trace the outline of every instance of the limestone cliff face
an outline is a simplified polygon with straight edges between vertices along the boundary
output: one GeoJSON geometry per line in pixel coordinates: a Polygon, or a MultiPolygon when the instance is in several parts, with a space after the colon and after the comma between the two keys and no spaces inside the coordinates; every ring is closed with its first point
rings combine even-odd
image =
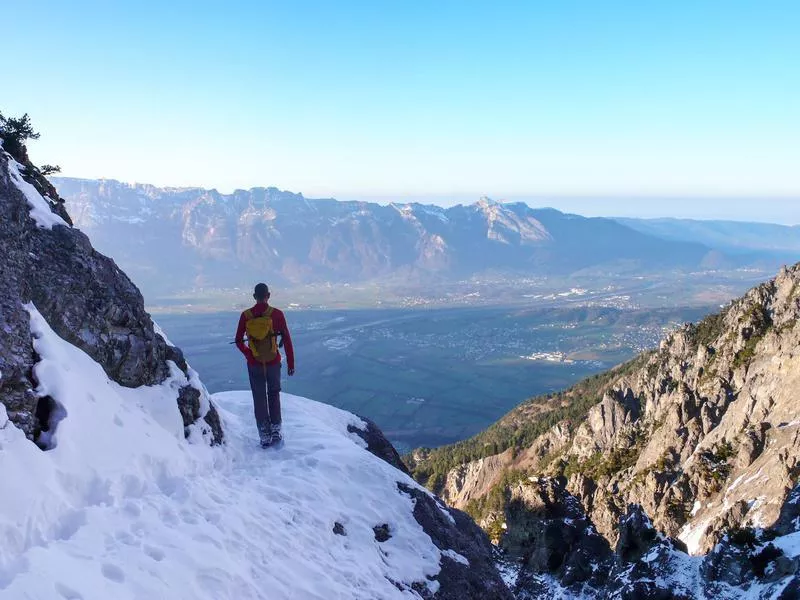
{"type": "MultiPolygon", "coordinates": [[[[576,497],[600,534],[614,545],[619,539],[619,523],[631,504],[640,506],[660,533],[683,540],[693,554],[709,552],[728,530],[744,527],[769,527],[775,523],[800,472],[800,265],[795,265],[697,325],[686,325],[662,342],[661,347],[610,373],[591,390],[590,407],[582,416],[565,419],[523,444],[508,443],[503,451],[453,465],[437,487],[450,505],[471,510],[484,527],[502,537],[499,526],[507,517],[510,473],[563,477],[567,491],[576,497]],[[505,497],[505,506],[498,506],[497,498],[505,497]]],[[[511,439],[532,421],[556,410],[551,406],[533,403],[523,405],[500,422],[511,439]]],[[[576,393],[566,393],[562,402],[576,402],[576,393]]]]}
{"type": "Polygon", "coordinates": [[[726,527],[771,526],[798,477],[800,452],[800,326],[800,265],[782,271],[776,279],[754,289],[721,313],[695,326],[687,326],[670,337],[640,370],[616,382],[600,404],[590,410],[587,420],[581,425],[564,457],[577,467],[567,486],[591,508],[596,526],[611,539],[615,538],[614,525],[629,502],[644,506],[657,528],[671,536],[680,536],[694,552],[705,553],[713,547],[726,527]],[[594,477],[597,487],[590,492],[583,484],[580,466],[597,457],[619,457],[617,465],[607,464],[608,476],[594,477]]]}
{"type": "Polygon", "coordinates": [[[48,400],[37,395],[32,368],[38,359],[33,349],[26,303],[32,303],[60,336],[88,354],[101,365],[111,379],[126,387],[160,384],[169,377],[172,369],[179,369],[186,377],[187,384],[176,390],[176,399],[186,428],[197,423],[213,443],[222,443],[223,434],[218,416],[203,387],[187,366],[180,350],[168,344],[155,329],[138,289],[113,261],[94,250],[85,234],[74,228],[56,191],[30,162],[22,149],[14,158],[0,147],[0,247],[3,253],[0,270],[0,401],[6,408],[9,419],[32,439],[48,428],[49,411],[48,400]]]}

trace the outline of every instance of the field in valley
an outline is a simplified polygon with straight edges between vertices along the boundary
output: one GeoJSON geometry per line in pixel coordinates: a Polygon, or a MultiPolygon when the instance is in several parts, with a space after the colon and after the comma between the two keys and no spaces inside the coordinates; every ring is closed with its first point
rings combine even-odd
{"type": "MultiPolygon", "coordinates": [[[[479,432],[527,397],[563,388],[588,375],[608,368],[658,344],[666,331],[687,320],[695,320],[710,311],[711,307],[638,311],[603,308],[474,308],[350,310],[291,310],[286,312],[295,347],[297,375],[283,378],[284,390],[346,409],[375,420],[401,452],[417,446],[437,446],[465,438],[479,432]]],[[[173,342],[181,347],[211,392],[248,388],[243,359],[232,342],[238,318],[237,312],[189,314],[153,314],[173,342]]]]}

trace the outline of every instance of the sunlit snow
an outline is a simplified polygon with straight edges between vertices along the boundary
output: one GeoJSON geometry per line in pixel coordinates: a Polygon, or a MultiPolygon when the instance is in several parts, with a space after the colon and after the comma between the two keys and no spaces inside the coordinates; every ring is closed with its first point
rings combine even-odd
{"type": "Polygon", "coordinates": [[[66,222],[58,215],[52,212],[48,203],[36,189],[33,185],[24,180],[20,172],[22,166],[9,155],[5,152],[5,156],[8,162],[8,171],[14,184],[24,195],[30,207],[30,215],[36,222],[39,227],[50,229],[55,225],[61,225],[68,226],[66,222]]]}
{"type": "Polygon", "coordinates": [[[0,598],[114,600],[150,598],[208,600],[264,598],[341,599],[418,598],[409,585],[415,581],[435,592],[442,556],[467,561],[453,552],[439,550],[413,517],[414,499],[398,491],[397,482],[418,488],[410,478],[366,451],[362,439],[347,431],[347,426],[364,427],[355,415],[313,401],[283,394],[285,447],[262,451],[257,442],[249,392],[228,392],[213,397],[224,419],[226,446],[210,447],[199,433],[186,441],[175,401],[177,386],[186,384],[186,378],[177,368],[163,385],[130,390],[109,381],[102,368],[84,353],[58,337],[31,305],[32,331],[41,360],[35,368],[40,394],[52,396],[67,412],[54,434],[52,451],[42,452],[0,412],[0,588],[0,598]],[[378,543],[373,527],[387,524],[391,539],[378,543]],[[338,522],[346,535],[332,531],[338,522]]]}

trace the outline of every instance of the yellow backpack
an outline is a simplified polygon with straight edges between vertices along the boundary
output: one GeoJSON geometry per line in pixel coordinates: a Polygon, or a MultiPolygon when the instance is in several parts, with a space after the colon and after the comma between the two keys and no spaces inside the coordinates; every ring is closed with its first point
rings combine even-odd
{"type": "Polygon", "coordinates": [[[250,309],[245,311],[246,325],[245,325],[248,341],[248,345],[254,357],[259,363],[266,364],[272,362],[278,354],[277,335],[273,327],[273,321],[271,316],[273,311],[273,307],[268,307],[264,314],[256,318],[250,309]]]}

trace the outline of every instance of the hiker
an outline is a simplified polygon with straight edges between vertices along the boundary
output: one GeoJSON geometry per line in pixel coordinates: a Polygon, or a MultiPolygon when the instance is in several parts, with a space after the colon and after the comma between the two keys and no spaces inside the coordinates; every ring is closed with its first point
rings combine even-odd
{"type": "Polygon", "coordinates": [[[277,336],[281,337],[280,345],[284,347],[286,355],[289,376],[294,375],[294,356],[292,342],[283,312],[269,305],[270,292],[266,284],[260,283],[255,286],[253,297],[257,301],[254,306],[242,312],[239,321],[235,338],[236,345],[246,358],[250,384],[253,397],[255,417],[262,448],[282,443],[280,394],[281,356],[278,347],[277,336]],[[247,344],[245,344],[245,332],[247,336],[247,344]]]}

